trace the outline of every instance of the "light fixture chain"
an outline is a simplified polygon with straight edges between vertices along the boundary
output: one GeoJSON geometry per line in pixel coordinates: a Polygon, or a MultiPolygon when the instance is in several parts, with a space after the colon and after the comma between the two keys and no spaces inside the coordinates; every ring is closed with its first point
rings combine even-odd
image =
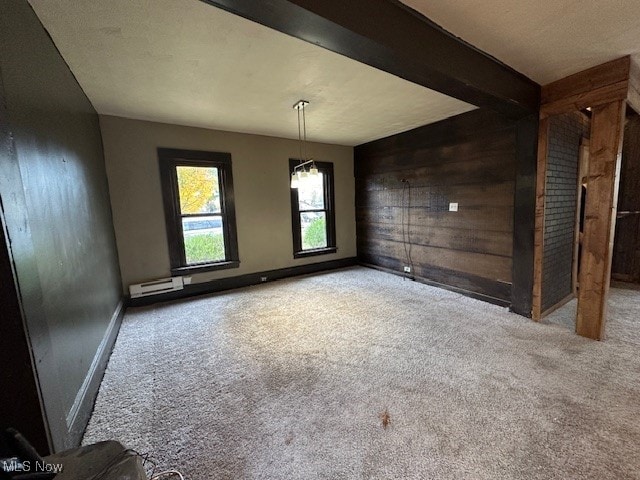
{"type": "Polygon", "coordinates": [[[299,150],[299,163],[301,163],[304,161],[303,158],[303,147],[301,129],[300,113],[300,109],[297,109],[298,123],[298,130],[299,150]]]}
{"type": "Polygon", "coordinates": [[[303,102],[302,107],[303,124],[304,142],[303,141],[304,149],[304,161],[306,162],[308,159],[307,153],[307,149],[306,120],[305,108],[305,104],[303,102]]]}

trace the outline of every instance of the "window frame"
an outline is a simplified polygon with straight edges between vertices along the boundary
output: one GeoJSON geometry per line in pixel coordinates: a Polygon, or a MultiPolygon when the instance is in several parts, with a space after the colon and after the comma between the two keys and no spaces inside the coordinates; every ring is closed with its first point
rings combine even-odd
{"type": "MultiPolygon", "coordinates": [[[[332,162],[322,162],[316,161],[315,165],[319,172],[323,173],[323,184],[324,204],[325,208],[321,210],[302,210],[302,212],[311,211],[320,211],[325,212],[327,235],[327,247],[304,250],[302,248],[302,237],[300,217],[298,188],[290,188],[291,194],[291,209],[293,244],[293,259],[304,258],[319,255],[329,254],[337,252],[336,238],[335,217],[334,178],[334,170],[332,162]]],[[[300,159],[289,158],[289,181],[296,166],[300,164],[300,159]]]]}
{"type": "Polygon", "coordinates": [[[163,199],[171,272],[174,275],[212,271],[239,267],[239,261],[236,223],[231,154],[224,152],[215,152],[165,148],[158,148],[161,188],[163,199]],[[220,216],[222,220],[225,251],[225,259],[221,261],[200,263],[188,265],[186,261],[186,256],[184,242],[177,176],[177,170],[178,166],[187,166],[217,168],[220,194],[220,216]]]}

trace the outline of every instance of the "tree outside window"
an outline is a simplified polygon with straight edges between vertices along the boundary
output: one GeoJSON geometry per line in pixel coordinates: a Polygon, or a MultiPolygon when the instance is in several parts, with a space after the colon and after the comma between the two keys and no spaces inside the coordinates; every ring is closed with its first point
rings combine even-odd
{"type": "Polygon", "coordinates": [[[231,155],[226,153],[159,149],[159,153],[165,208],[165,214],[172,270],[173,274],[202,270],[211,270],[238,266],[237,242],[233,201],[233,186],[231,170],[231,155]]]}

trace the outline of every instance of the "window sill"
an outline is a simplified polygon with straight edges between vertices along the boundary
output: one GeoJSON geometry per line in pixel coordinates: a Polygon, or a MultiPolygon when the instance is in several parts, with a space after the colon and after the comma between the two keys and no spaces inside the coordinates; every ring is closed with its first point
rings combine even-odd
{"type": "Polygon", "coordinates": [[[327,248],[322,248],[310,250],[305,250],[297,252],[294,252],[294,257],[295,259],[327,254],[336,253],[337,251],[337,247],[325,247],[327,248]]]}
{"type": "Polygon", "coordinates": [[[235,268],[239,268],[240,262],[238,261],[225,261],[213,263],[199,264],[173,268],[171,270],[172,275],[179,275],[212,271],[228,269],[235,268]]]}

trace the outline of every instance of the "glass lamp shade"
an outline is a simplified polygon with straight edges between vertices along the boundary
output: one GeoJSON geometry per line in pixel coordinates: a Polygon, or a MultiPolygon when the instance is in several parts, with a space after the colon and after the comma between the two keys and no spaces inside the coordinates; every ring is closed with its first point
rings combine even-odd
{"type": "Polygon", "coordinates": [[[317,177],[318,175],[318,170],[315,165],[311,165],[313,166],[310,168],[309,174],[313,177],[317,177]]]}
{"type": "Polygon", "coordinates": [[[292,173],[291,176],[291,188],[298,188],[299,181],[297,176],[296,173],[292,173]]]}

